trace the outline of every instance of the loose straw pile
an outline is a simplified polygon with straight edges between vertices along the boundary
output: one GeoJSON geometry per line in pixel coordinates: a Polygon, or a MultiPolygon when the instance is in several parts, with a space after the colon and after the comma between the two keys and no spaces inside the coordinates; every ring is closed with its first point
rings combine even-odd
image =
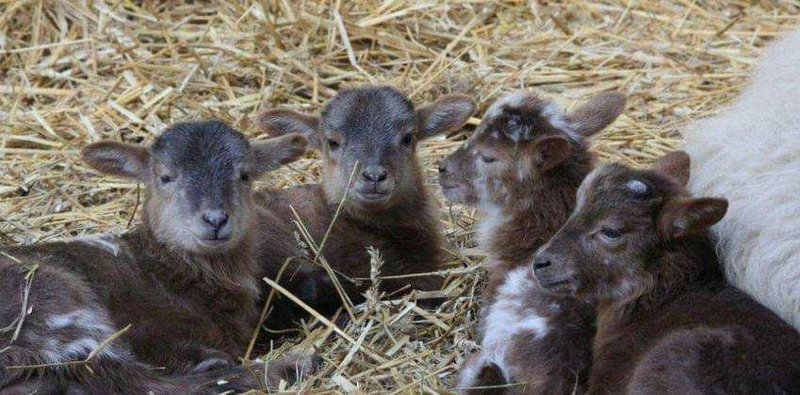
{"type": "MultiPolygon", "coordinates": [[[[256,137],[252,116],[264,108],[283,105],[314,112],[340,88],[369,83],[391,84],[402,88],[419,104],[451,91],[475,96],[483,108],[501,92],[520,87],[537,87],[570,108],[599,91],[614,89],[630,94],[626,112],[592,145],[602,159],[635,164],[647,163],[674,147],[688,121],[714,113],[738,94],[762,45],[800,22],[798,3],[785,1],[585,1],[577,2],[448,0],[444,1],[305,1],[275,0],[183,5],[179,2],[0,0],[0,243],[31,243],[109,231],[124,232],[137,201],[137,185],[93,174],[78,158],[79,147],[101,139],[149,143],[165,126],[180,120],[217,117],[256,137]]],[[[441,273],[449,279],[443,292],[380,300],[373,291],[369,302],[352,310],[356,320],[340,328],[319,320],[310,323],[290,342],[317,348],[326,362],[317,375],[291,389],[375,392],[452,392],[455,371],[466,355],[476,350],[473,333],[483,271],[480,251],[474,250],[472,210],[445,206],[442,219],[447,232],[451,260],[441,273]],[[445,296],[447,301],[433,312],[420,307],[421,300],[445,296]]],[[[311,156],[271,175],[261,186],[283,188],[319,181],[318,162],[311,156]]],[[[436,161],[459,145],[465,133],[424,143],[420,154],[434,191],[436,161]]],[[[288,348],[288,344],[263,357],[270,360],[288,348]]],[[[372,252],[376,264],[382,262],[379,253],[372,252]]]]}

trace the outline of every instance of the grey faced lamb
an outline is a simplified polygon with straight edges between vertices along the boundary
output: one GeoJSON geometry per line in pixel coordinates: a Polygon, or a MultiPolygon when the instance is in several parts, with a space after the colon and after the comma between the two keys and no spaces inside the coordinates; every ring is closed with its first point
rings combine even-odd
{"type": "MultiPolygon", "coordinates": [[[[423,173],[417,157],[417,148],[420,141],[434,135],[456,130],[466,123],[474,109],[474,102],[466,96],[450,95],[418,108],[404,95],[395,88],[369,86],[343,90],[327,103],[318,117],[280,109],[267,110],[260,117],[260,125],[271,135],[304,134],[322,157],[321,185],[307,185],[266,194],[261,201],[283,214],[285,224],[295,220],[288,206],[294,208],[317,244],[327,237],[320,253],[338,274],[349,298],[357,303],[368,286],[371,266],[367,246],[377,249],[385,263],[381,269],[381,290],[394,295],[414,289],[431,290],[440,288],[442,279],[430,274],[439,270],[443,259],[438,207],[424,184],[423,173]],[[333,222],[341,203],[341,211],[333,222]]],[[[294,282],[288,287],[304,301],[322,313],[330,313],[341,305],[342,299],[333,287],[329,274],[318,266],[306,264],[295,266],[291,273],[294,282]]],[[[262,274],[274,278],[288,256],[276,252],[267,244],[260,260],[262,274]]],[[[292,317],[285,309],[277,315],[292,317]]]]}
{"type": "Polygon", "coordinates": [[[0,323],[17,329],[0,332],[0,389],[11,391],[122,393],[215,391],[214,386],[221,379],[234,389],[260,388],[259,379],[238,363],[254,324],[259,289],[256,280],[257,266],[252,259],[253,229],[259,222],[253,199],[253,179],[304,153],[307,139],[297,134],[261,141],[248,141],[243,135],[218,121],[177,123],[165,131],[148,147],[105,141],[89,145],[81,152],[87,164],[106,174],[130,179],[147,185],[141,224],[121,235],[105,234],[66,241],[2,248],[0,262],[0,300],[0,323]]]}

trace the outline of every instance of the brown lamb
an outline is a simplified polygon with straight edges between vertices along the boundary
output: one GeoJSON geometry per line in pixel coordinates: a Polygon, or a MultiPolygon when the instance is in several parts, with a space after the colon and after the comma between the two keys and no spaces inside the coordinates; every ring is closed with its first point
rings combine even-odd
{"type": "Polygon", "coordinates": [[[800,334],[775,314],[727,282],[707,229],[723,218],[727,209],[726,199],[691,197],[685,187],[689,177],[689,157],[682,151],[665,156],[653,169],[636,170],[617,164],[602,166],[586,177],[579,191],[577,207],[566,224],[543,248],[533,262],[535,278],[550,292],[592,299],[597,302],[597,332],[593,345],[593,361],[588,391],[593,394],[656,393],[707,394],[711,393],[778,394],[796,393],[800,387],[800,334]]]}
{"type": "Polygon", "coordinates": [[[103,173],[135,180],[147,185],[141,224],[121,235],[104,234],[67,241],[3,248],[0,263],[0,325],[19,328],[19,332],[0,330],[0,393],[49,392],[128,393],[169,393],[258,388],[260,382],[235,359],[244,351],[256,317],[256,301],[260,293],[256,280],[257,267],[252,259],[253,229],[259,222],[253,199],[253,179],[304,153],[307,141],[300,134],[253,142],[219,121],[179,123],[169,128],[148,147],[106,141],[92,144],[82,151],[83,160],[103,173]],[[89,364],[75,363],[93,355],[89,364]]]}
{"type": "MultiPolygon", "coordinates": [[[[442,279],[433,275],[414,275],[439,271],[442,258],[439,208],[424,185],[423,173],[416,154],[419,141],[437,134],[455,131],[465,124],[474,110],[474,102],[466,96],[450,95],[416,109],[409,99],[393,87],[367,87],[343,90],[327,103],[319,116],[310,116],[287,110],[268,110],[259,117],[259,124],[271,135],[301,132],[322,155],[322,185],[306,185],[295,188],[268,192],[261,196],[261,202],[283,216],[283,222],[289,224],[295,219],[288,206],[295,209],[316,243],[320,243],[330,226],[340,202],[345,201],[321,252],[336,272],[349,297],[356,302],[362,299],[361,294],[369,286],[370,262],[367,247],[376,247],[383,259],[381,290],[394,295],[411,289],[426,290],[440,289],[442,279]]],[[[341,306],[341,300],[326,272],[309,256],[304,263],[296,265],[291,272],[291,291],[320,312],[329,314],[341,306]]],[[[274,278],[288,256],[266,246],[261,261],[263,275],[274,278]]],[[[291,314],[279,309],[279,315],[291,314]]]]}
{"type": "Polygon", "coordinates": [[[587,139],[615,120],[624,107],[624,96],[614,93],[601,93],[572,113],[564,114],[556,103],[542,98],[532,92],[520,91],[502,97],[492,104],[475,132],[465,144],[444,160],[440,166],[440,181],[445,195],[450,201],[478,206],[486,217],[478,223],[479,243],[487,252],[488,284],[482,296],[480,326],[482,351],[469,359],[461,369],[458,387],[464,393],[498,392],[521,393],[569,393],[580,389],[586,377],[591,357],[587,351],[591,342],[593,311],[590,304],[570,297],[545,295],[533,279],[529,263],[536,250],[563,225],[575,204],[575,193],[582,179],[593,167],[593,159],[587,148],[587,139]]]}

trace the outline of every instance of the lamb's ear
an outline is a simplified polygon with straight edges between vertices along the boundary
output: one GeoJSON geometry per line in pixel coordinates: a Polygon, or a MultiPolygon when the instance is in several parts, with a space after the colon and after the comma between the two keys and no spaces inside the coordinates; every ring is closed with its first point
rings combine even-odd
{"type": "Polygon", "coordinates": [[[424,139],[438,134],[456,131],[466,123],[475,110],[476,106],[475,101],[470,97],[463,95],[447,95],[432,103],[421,107],[417,109],[416,114],[419,139],[424,139]]]}
{"type": "Polygon", "coordinates": [[[623,94],[615,92],[605,92],[596,95],[586,103],[566,116],[567,123],[580,135],[584,137],[589,137],[597,133],[605,128],[609,125],[621,114],[625,107],[626,99],[623,94]]]}
{"type": "Polygon", "coordinates": [[[683,186],[686,186],[690,177],[690,157],[685,151],[673,151],[660,158],[652,167],[653,169],[665,173],[683,186]]]}
{"type": "Polygon", "coordinates": [[[141,146],[109,141],[102,141],[90,144],[82,149],[81,154],[83,160],[94,169],[105,174],[145,181],[147,177],[147,172],[150,153],[149,148],[141,146]]]}
{"type": "Polygon", "coordinates": [[[701,232],[720,221],[724,216],[727,211],[728,203],[727,199],[715,198],[682,198],[667,203],[660,213],[658,218],[659,230],[664,238],[671,239],[680,238],[701,232]]]}
{"type": "Polygon", "coordinates": [[[572,151],[572,147],[570,141],[566,136],[558,135],[542,136],[534,141],[535,156],[537,163],[539,163],[543,171],[547,171],[560,164],[569,157],[572,151]]]}
{"type": "Polygon", "coordinates": [[[285,109],[273,109],[262,112],[257,119],[258,124],[264,132],[274,137],[286,135],[292,133],[298,133],[303,135],[308,141],[308,145],[314,149],[321,149],[321,142],[318,131],[319,129],[319,117],[308,115],[285,109]]]}
{"type": "Polygon", "coordinates": [[[251,145],[255,156],[255,171],[261,172],[273,170],[283,165],[291,162],[299,158],[305,153],[308,146],[308,140],[302,135],[298,133],[289,134],[264,140],[255,141],[251,141],[251,145]]]}

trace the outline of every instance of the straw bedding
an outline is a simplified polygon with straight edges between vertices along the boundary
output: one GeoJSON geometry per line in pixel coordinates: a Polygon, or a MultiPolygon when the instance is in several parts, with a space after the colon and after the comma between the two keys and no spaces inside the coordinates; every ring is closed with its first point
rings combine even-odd
{"type": "MultiPolygon", "coordinates": [[[[283,0],[181,3],[176,2],[0,0],[0,243],[31,243],[109,231],[123,233],[133,216],[139,194],[136,184],[95,175],[79,160],[78,151],[84,144],[106,138],[130,142],[149,142],[166,125],[181,120],[218,117],[254,137],[253,117],[260,109],[281,105],[314,112],[340,88],[368,83],[391,84],[401,88],[419,104],[451,91],[475,96],[483,108],[501,92],[518,87],[535,87],[570,107],[603,90],[616,89],[630,94],[627,109],[615,124],[592,143],[600,158],[644,165],[675,146],[686,122],[713,113],[738,93],[760,49],[767,41],[800,23],[800,4],[789,1],[593,1],[560,3],[547,1],[344,1],[322,2],[283,0]]],[[[481,252],[473,247],[473,211],[444,204],[442,220],[452,258],[444,270],[449,282],[443,292],[415,297],[447,296],[447,302],[433,312],[419,308],[413,296],[393,300],[374,297],[354,310],[358,320],[335,330],[331,323],[311,322],[290,343],[316,347],[326,363],[316,375],[290,389],[378,392],[452,392],[455,372],[464,357],[478,348],[473,339],[477,303],[482,284],[481,252]]],[[[318,163],[311,155],[269,176],[261,186],[283,188],[318,181],[318,163]]],[[[431,187],[435,190],[436,162],[466,138],[463,133],[423,143],[420,152],[431,187]]],[[[289,343],[262,357],[272,359],[289,347],[289,343]]]]}

